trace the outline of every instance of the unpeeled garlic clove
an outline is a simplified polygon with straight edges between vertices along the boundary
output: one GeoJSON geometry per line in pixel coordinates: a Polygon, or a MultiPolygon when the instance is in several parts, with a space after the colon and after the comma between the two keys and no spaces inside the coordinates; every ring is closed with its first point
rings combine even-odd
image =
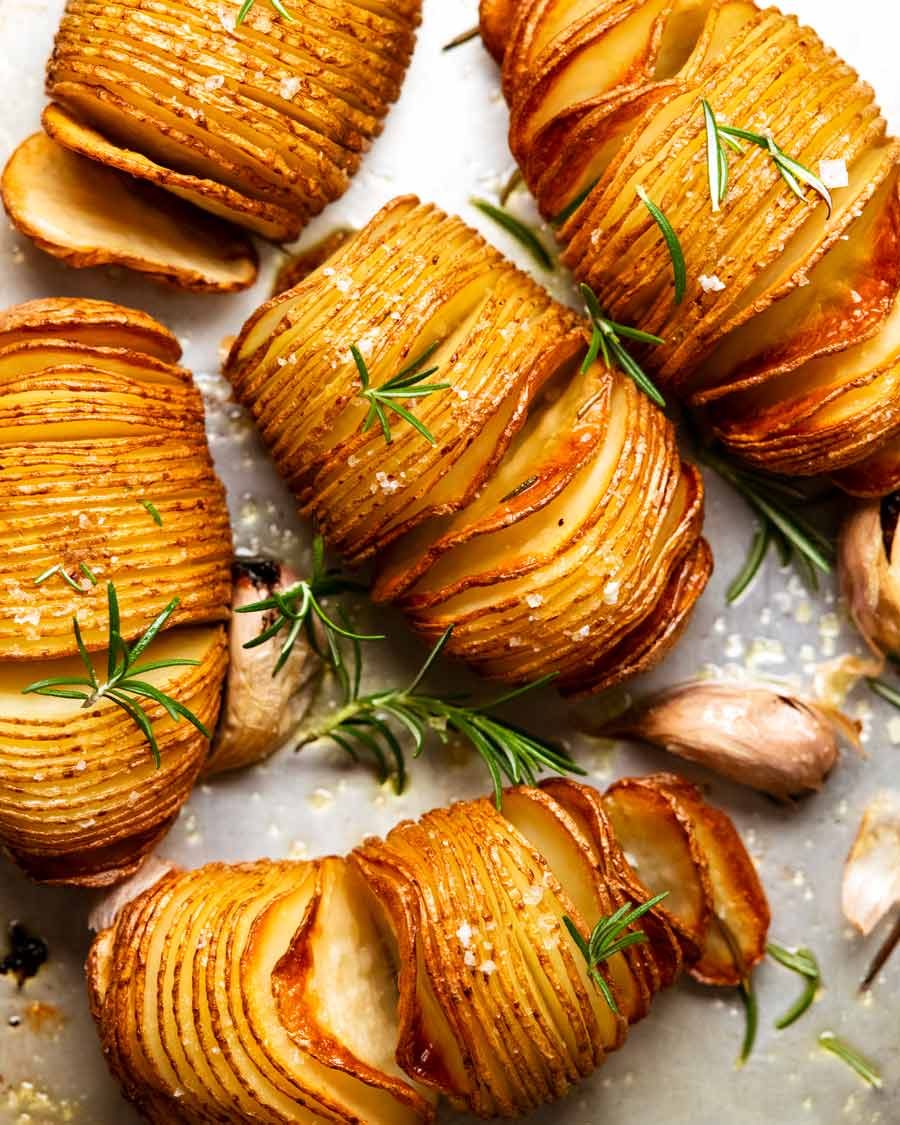
{"type": "Polygon", "coordinates": [[[864,935],[868,935],[888,912],[900,901],[900,794],[895,791],[884,791],[876,796],[866,807],[855,839],[845,863],[842,891],[842,906],[845,917],[864,935]]]}
{"type": "Polygon", "coordinates": [[[730,779],[782,799],[819,789],[834,765],[838,754],[837,730],[856,742],[859,728],[840,713],[765,686],[696,681],[674,687],[640,704],[604,726],[601,733],[637,738],[659,746],[680,757],[702,765],[730,779]]]}
{"type": "Polygon", "coordinates": [[[869,500],[858,503],[849,514],[842,527],[839,540],[838,563],[841,588],[847,600],[852,618],[868,644],[879,656],[900,650],[900,537],[896,533],[899,493],[880,500],[869,500]]]}
{"type": "Polygon", "coordinates": [[[235,564],[229,643],[230,661],[220,719],[213,741],[207,773],[216,773],[245,766],[261,760],[281,747],[303,718],[311,705],[322,663],[301,632],[286,663],[277,675],[273,674],[284,639],[280,633],[266,643],[250,649],[243,647],[270,624],[267,612],[243,613],[234,612],[239,608],[270,597],[273,592],[282,592],[298,582],[297,575],[286,566],[273,560],[237,560],[235,564]]]}

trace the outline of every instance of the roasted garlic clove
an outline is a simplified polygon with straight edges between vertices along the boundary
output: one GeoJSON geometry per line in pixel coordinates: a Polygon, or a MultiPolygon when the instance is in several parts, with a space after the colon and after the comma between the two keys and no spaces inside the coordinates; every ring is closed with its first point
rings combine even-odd
{"type": "Polygon", "coordinates": [[[900,792],[886,791],[877,795],[866,807],[855,839],[845,863],[842,891],[842,906],[845,917],[864,935],[868,935],[882,919],[900,900],[900,792]]]}
{"type": "Polygon", "coordinates": [[[279,749],[306,713],[312,701],[322,662],[303,637],[298,638],[284,667],[275,674],[275,667],[284,639],[279,633],[266,643],[252,648],[244,647],[269,625],[266,612],[250,613],[234,612],[240,608],[270,597],[273,592],[282,592],[297,582],[297,575],[286,566],[270,559],[240,559],[235,562],[232,613],[229,637],[230,661],[221,719],[214,738],[207,773],[216,773],[249,765],[262,759],[279,749]]]}
{"type": "Polygon", "coordinates": [[[661,747],[678,756],[704,766],[728,778],[782,799],[819,789],[836,762],[838,752],[837,731],[854,741],[858,733],[856,725],[836,711],[764,686],[707,682],[691,682],[666,690],[601,728],[603,733],[638,738],[661,747]]]}
{"type": "Polygon", "coordinates": [[[853,620],[871,648],[879,654],[900,651],[900,541],[896,535],[897,520],[900,513],[900,493],[894,493],[881,500],[868,500],[861,502],[851,511],[842,528],[839,543],[839,572],[842,591],[847,600],[853,620]]]}

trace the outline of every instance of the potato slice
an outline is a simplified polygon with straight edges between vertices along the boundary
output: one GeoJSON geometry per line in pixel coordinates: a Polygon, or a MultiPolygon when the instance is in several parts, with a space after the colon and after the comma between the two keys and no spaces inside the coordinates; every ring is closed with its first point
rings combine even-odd
{"type": "Polygon", "coordinates": [[[710,572],[710,555],[699,539],[703,496],[699,474],[680,462],[672,428],[630,380],[598,363],[580,372],[587,344],[577,321],[458,220],[407,196],[394,201],[295,288],[268,302],[248,321],[233,348],[226,369],[238,397],[248,406],[302,510],[352,563],[384,551],[374,597],[397,602],[432,642],[453,625],[449,649],[489,676],[516,683],[554,672],[563,691],[594,691],[657,661],[674,641],[710,572]],[[427,435],[406,419],[390,414],[390,442],[374,417],[349,347],[355,342],[364,358],[370,389],[381,386],[423,353],[434,380],[451,385],[406,403],[427,435]]]}
{"type": "Polygon", "coordinates": [[[221,183],[177,172],[156,163],[140,153],[115,145],[96,130],[84,124],[62,106],[53,103],[43,110],[42,124],[47,135],[59,145],[74,153],[155,185],[221,219],[228,220],[275,241],[288,241],[299,233],[297,221],[290,213],[273,204],[247,197],[221,183]]]}
{"type": "Polygon", "coordinates": [[[257,259],[250,243],[192,212],[179,208],[163,195],[146,196],[133,182],[61,147],[44,134],[34,134],[18,148],[4,170],[2,188],[4,204],[15,226],[35,241],[40,248],[76,267],[118,263],[184,288],[213,292],[228,292],[247,287],[256,279],[257,259]]]}

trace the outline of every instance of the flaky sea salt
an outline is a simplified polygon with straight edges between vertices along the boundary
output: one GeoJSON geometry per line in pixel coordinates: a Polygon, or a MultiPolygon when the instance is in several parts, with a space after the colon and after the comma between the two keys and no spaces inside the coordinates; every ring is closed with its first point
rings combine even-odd
{"type": "Polygon", "coordinates": [[[725,290],[726,286],[717,275],[704,275],[699,276],[699,283],[702,290],[707,293],[720,292],[725,290]]]}
{"type": "Polygon", "coordinates": [[[279,92],[281,97],[286,100],[292,100],[300,90],[301,82],[299,78],[295,76],[291,76],[281,80],[279,88],[279,92]]]}
{"type": "Polygon", "coordinates": [[[835,188],[849,187],[849,176],[846,161],[842,159],[822,159],[819,164],[819,176],[825,186],[830,189],[835,188]]]}
{"type": "Polygon", "coordinates": [[[457,930],[456,935],[460,942],[464,947],[468,947],[470,945],[472,936],[472,930],[470,924],[464,921],[457,930]]]}
{"type": "Polygon", "coordinates": [[[540,594],[528,594],[525,600],[529,607],[536,608],[542,605],[544,600],[540,594]]]}

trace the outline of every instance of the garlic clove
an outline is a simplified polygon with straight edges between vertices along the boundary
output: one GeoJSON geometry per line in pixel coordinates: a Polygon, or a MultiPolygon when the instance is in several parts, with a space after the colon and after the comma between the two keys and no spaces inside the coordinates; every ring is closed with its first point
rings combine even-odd
{"type": "Polygon", "coordinates": [[[845,520],[839,537],[838,566],[841,589],[847,600],[852,618],[869,646],[881,657],[887,652],[900,651],[900,538],[896,534],[896,494],[881,500],[869,500],[858,503],[845,520]]]}
{"type": "Polygon", "coordinates": [[[856,741],[859,727],[838,712],[762,685],[693,681],[670,689],[638,705],[603,727],[600,734],[638,738],[661,747],[682,758],[704,766],[725,777],[782,799],[819,789],[838,758],[838,732],[856,741]]]}
{"type": "Polygon", "coordinates": [[[877,795],[866,807],[855,839],[845,863],[842,891],[842,906],[845,917],[864,935],[868,935],[882,919],[900,900],[900,792],[886,791],[877,795]]]}
{"type": "Polygon", "coordinates": [[[322,666],[321,661],[303,635],[298,638],[286,663],[276,676],[272,674],[284,639],[278,634],[265,644],[249,649],[243,647],[269,624],[266,613],[236,613],[236,609],[290,588],[298,580],[296,574],[284,564],[268,559],[250,560],[240,559],[235,562],[232,609],[229,637],[230,661],[220,720],[213,741],[206,773],[216,773],[245,766],[261,760],[281,747],[306,714],[313,700],[322,666]]]}

